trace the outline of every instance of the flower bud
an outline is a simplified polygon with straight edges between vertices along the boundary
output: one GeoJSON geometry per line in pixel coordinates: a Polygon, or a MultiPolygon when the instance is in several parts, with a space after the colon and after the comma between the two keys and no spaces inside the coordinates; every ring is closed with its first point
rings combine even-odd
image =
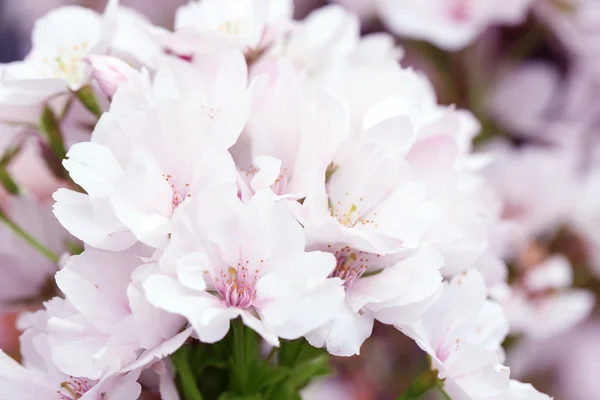
{"type": "Polygon", "coordinates": [[[111,56],[93,55],[86,58],[86,62],[92,67],[93,73],[93,77],[97,82],[100,88],[105,95],[109,97],[112,97],[121,83],[127,81],[127,75],[134,70],[130,65],[119,59],[111,56]]]}

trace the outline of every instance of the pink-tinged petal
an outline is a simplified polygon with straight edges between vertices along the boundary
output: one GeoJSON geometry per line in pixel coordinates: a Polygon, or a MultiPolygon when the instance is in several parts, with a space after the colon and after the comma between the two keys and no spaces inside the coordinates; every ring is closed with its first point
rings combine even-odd
{"type": "Polygon", "coordinates": [[[56,203],[53,208],[55,216],[70,233],[93,247],[118,251],[131,247],[136,241],[132,234],[116,220],[109,205],[98,201],[92,202],[88,195],[65,189],[60,189],[52,195],[56,203]]]}
{"type": "Polygon", "coordinates": [[[136,361],[124,367],[120,372],[126,372],[146,367],[156,361],[165,358],[178,350],[192,334],[193,328],[190,327],[158,345],[143,352],[136,361]]]}
{"type": "Polygon", "coordinates": [[[108,196],[114,194],[117,182],[123,177],[123,170],[113,155],[110,149],[97,143],[89,142],[84,142],[73,145],[67,154],[68,159],[63,161],[63,164],[75,182],[84,188],[89,195],[94,196],[108,196]]]}
{"type": "Polygon", "coordinates": [[[17,399],[30,400],[49,399],[55,397],[57,388],[51,386],[51,384],[43,381],[40,376],[33,374],[0,350],[0,386],[2,389],[0,392],[0,400],[12,400],[17,399]]]}
{"type": "Polygon", "coordinates": [[[268,343],[273,346],[279,346],[279,340],[277,335],[259,319],[254,316],[248,312],[241,312],[240,315],[244,324],[249,327],[256,332],[268,343]]]}
{"type": "Polygon", "coordinates": [[[203,253],[191,253],[183,256],[178,260],[176,268],[177,276],[180,283],[189,288],[194,290],[201,291],[206,290],[206,283],[204,279],[204,275],[209,267],[209,260],[203,253]]]}
{"type": "Polygon", "coordinates": [[[175,279],[160,275],[149,276],[143,283],[144,291],[151,304],[166,311],[184,316],[190,323],[201,341],[209,343],[213,343],[223,338],[229,330],[230,320],[240,315],[240,309],[230,308],[223,302],[217,298],[205,292],[194,291],[183,286],[175,279]]]}
{"type": "Polygon", "coordinates": [[[351,356],[360,353],[360,348],[365,340],[370,336],[373,328],[374,320],[372,315],[367,311],[362,314],[356,313],[349,308],[347,304],[344,304],[341,309],[339,315],[332,321],[306,335],[307,340],[314,346],[319,347],[326,347],[330,354],[338,356],[351,356]]]}

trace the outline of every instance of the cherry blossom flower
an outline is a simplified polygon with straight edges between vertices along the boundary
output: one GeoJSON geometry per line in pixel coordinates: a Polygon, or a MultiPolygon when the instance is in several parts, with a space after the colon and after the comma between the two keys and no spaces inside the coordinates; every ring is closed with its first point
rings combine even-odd
{"type": "Polygon", "coordinates": [[[178,55],[186,57],[220,51],[230,48],[234,48],[246,52],[259,51],[269,45],[273,34],[272,30],[277,29],[291,19],[293,8],[293,0],[203,0],[190,2],[178,8],[175,15],[175,32],[159,31],[156,34],[158,42],[165,48],[178,55]]]}
{"type": "Polygon", "coordinates": [[[101,54],[107,52],[117,22],[118,0],[110,0],[103,17],[91,10],[75,6],[65,6],[50,12],[36,23],[32,34],[33,48],[24,61],[10,63],[0,67],[0,104],[26,105],[40,103],[53,96],[70,90],[76,91],[88,82],[90,75],[90,70],[83,61],[89,54],[101,54]]]}
{"type": "Polygon", "coordinates": [[[415,2],[411,0],[376,0],[379,10],[379,14],[388,27],[397,34],[413,38],[427,40],[444,49],[452,51],[466,47],[489,26],[495,24],[516,25],[524,20],[532,0],[509,0],[501,3],[484,0],[436,0],[425,2],[415,2]]]}
{"type": "Polygon", "coordinates": [[[265,175],[265,181],[262,185],[270,186],[277,195],[290,196],[295,199],[303,198],[316,186],[323,185],[329,164],[347,132],[346,114],[341,103],[307,80],[286,60],[265,62],[253,70],[253,75],[268,72],[269,84],[255,102],[243,136],[232,152],[241,171],[244,187],[249,186],[244,192],[253,189],[261,189],[261,176],[265,175]],[[273,157],[279,161],[273,162],[266,162],[264,156],[273,157]]]}
{"type": "Polygon", "coordinates": [[[510,381],[508,368],[501,365],[501,344],[508,332],[508,322],[502,312],[502,308],[496,303],[486,299],[487,290],[482,277],[478,272],[472,270],[453,278],[450,283],[445,285],[442,295],[427,311],[422,318],[410,327],[400,327],[402,331],[413,339],[431,358],[431,368],[438,371],[439,378],[443,380],[443,389],[454,399],[463,400],[478,399],[517,399],[521,398],[542,399],[550,399],[545,395],[541,394],[531,387],[510,381]]]}
{"type": "Polygon", "coordinates": [[[139,241],[155,247],[163,246],[170,232],[170,220],[175,209],[186,200],[208,191],[226,188],[237,194],[235,165],[225,147],[233,143],[241,131],[250,106],[245,67],[239,53],[233,53],[225,56],[218,55],[214,63],[206,62],[200,70],[182,61],[174,60],[158,72],[152,87],[145,75],[121,85],[115,95],[109,112],[104,114],[96,127],[90,142],[78,144],[72,147],[64,164],[74,181],[86,190],[87,195],[67,190],[60,190],[53,195],[57,201],[54,210],[61,223],[72,233],[90,245],[103,249],[124,250],[139,241]]]}
{"type": "Polygon", "coordinates": [[[119,253],[88,249],[78,256],[71,257],[63,269],[56,274],[56,282],[66,297],[59,308],[48,310],[46,332],[52,355],[52,362],[62,371],[70,375],[99,379],[109,373],[119,372],[142,357],[150,362],[155,354],[162,354],[168,348],[174,351],[189,337],[189,330],[179,333],[184,326],[183,318],[156,309],[147,302],[136,275],[144,276],[143,269],[137,270],[143,263],[140,257],[146,255],[147,250],[137,246],[127,251],[119,253]]]}
{"type": "Polygon", "coordinates": [[[121,376],[108,376],[100,381],[70,376],[56,371],[46,373],[30,368],[23,367],[0,350],[0,383],[3,389],[2,398],[7,399],[12,398],[29,399],[78,400],[93,400],[100,397],[108,399],[137,399],[141,392],[141,386],[136,382],[138,373],[131,373],[121,376]]]}
{"type": "Polygon", "coordinates": [[[194,200],[178,210],[172,236],[159,263],[161,274],[149,276],[142,286],[150,303],[167,311],[185,316],[201,341],[211,343],[222,339],[229,330],[230,320],[241,317],[244,324],[256,331],[270,344],[278,345],[278,337],[289,339],[297,338],[327,322],[339,311],[343,298],[342,280],[338,278],[328,278],[336,266],[333,255],[317,251],[304,252],[305,241],[301,226],[294,219],[283,204],[274,203],[273,193],[265,190],[259,192],[245,205],[236,196],[215,192],[194,200]]]}

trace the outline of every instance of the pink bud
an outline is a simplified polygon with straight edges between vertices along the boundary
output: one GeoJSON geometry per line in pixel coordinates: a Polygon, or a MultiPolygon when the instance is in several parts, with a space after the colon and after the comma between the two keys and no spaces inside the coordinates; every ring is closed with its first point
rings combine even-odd
{"type": "Polygon", "coordinates": [[[130,65],[119,59],[111,56],[95,55],[87,57],[85,61],[93,68],[93,77],[97,82],[104,94],[109,97],[112,97],[121,83],[128,80],[127,76],[133,71],[136,71],[130,65]]]}

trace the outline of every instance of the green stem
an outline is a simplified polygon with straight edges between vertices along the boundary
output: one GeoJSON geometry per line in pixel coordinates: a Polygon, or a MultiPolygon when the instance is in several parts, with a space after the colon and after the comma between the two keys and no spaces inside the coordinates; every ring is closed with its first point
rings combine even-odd
{"type": "Polygon", "coordinates": [[[8,172],[5,167],[1,166],[0,167],[0,185],[4,186],[7,192],[14,195],[18,195],[20,193],[20,189],[18,185],[13,179],[8,172]]]}
{"type": "Polygon", "coordinates": [[[233,381],[239,394],[244,394],[247,387],[247,368],[245,356],[245,342],[244,325],[241,320],[236,320],[232,322],[234,346],[233,352],[234,358],[234,365],[233,367],[234,377],[233,381]]]}
{"type": "Polygon", "coordinates": [[[58,263],[59,257],[58,255],[49,249],[36,239],[26,232],[19,226],[11,220],[0,210],[0,220],[11,230],[18,236],[28,243],[40,253],[54,263],[58,263]]]}
{"type": "Polygon", "coordinates": [[[273,346],[268,355],[266,359],[267,364],[268,363],[271,363],[274,359],[277,354],[279,348],[274,346],[273,346]]]}
{"type": "Polygon", "coordinates": [[[438,385],[437,371],[427,370],[417,377],[403,395],[399,396],[397,400],[415,400],[419,399],[430,390],[438,385]]]}
{"type": "Polygon", "coordinates": [[[102,109],[97,101],[93,88],[89,85],[83,87],[76,92],[77,97],[84,106],[89,111],[93,114],[99,119],[103,113],[102,109]]]}
{"type": "Polygon", "coordinates": [[[189,400],[204,400],[196,384],[196,380],[188,362],[187,350],[184,346],[179,350],[170,356],[175,367],[186,399],[189,400]]]}
{"type": "Polygon", "coordinates": [[[438,380],[438,384],[437,386],[439,391],[443,396],[444,398],[448,400],[452,400],[452,398],[447,394],[443,388],[443,386],[440,382],[442,381],[438,380]]]}
{"type": "Polygon", "coordinates": [[[67,153],[60,128],[60,124],[53,111],[47,106],[45,106],[42,113],[39,123],[39,130],[45,137],[49,147],[57,158],[61,161],[66,158],[66,153],[67,153]]]}

